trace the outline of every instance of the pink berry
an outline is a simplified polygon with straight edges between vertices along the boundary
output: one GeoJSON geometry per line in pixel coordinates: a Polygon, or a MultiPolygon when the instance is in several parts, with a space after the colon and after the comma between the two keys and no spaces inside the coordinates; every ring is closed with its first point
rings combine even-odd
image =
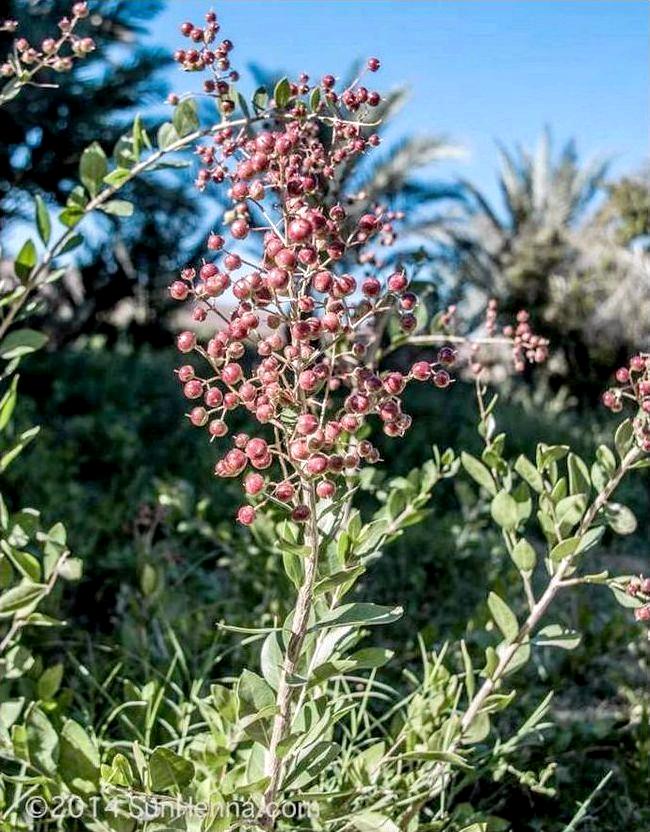
{"type": "Polygon", "coordinates": [[[194,399],[198,398],[202,395],[203,391],[203,385],[201,381],[197,379],[192,379],[185,384],[183,390],[185,397],[189,399],[194,399]]]}
{"type": "Polygon", "coordinates": [[[244,239],[248,234],[250,229],[248,224],[245,220],[239,219],[234,221],[230,227],[231,235],[236,239],[244,239]]]}
{"type": "Polygon", "coordinates": [[[256,514],[255,509],[251,506],[246,505],[240,507],[237,513],[237,519],[241,524],[246,525],[250,525],[254,522],[256,514]]]}
{"type": "Polygon", "coordinates": [[[444,388],[448,386],[451,382],[451,378],[449,374],[446,370],[438,370],[433,377],[433,382],[436,387],[440,388],[444,388]]]}
{"type": "Polygon", "coordinates": [[[312,232],[312,227],[310,222],[301,218],[296,218],[289,223],[287,230],[287,235],[290,241],[295,242],[300,242],[308,238],[312,232]]]}
{"type": "Polygon", "coordinates": [[[215,437],[222,437],[227,434],[228,428],[226,424],[222,419],[216,419],[211,421],[208,428],[211,435],[215,437]]]}
{"type": "Polygon", "coordinates": [[[425,381],[431,377],[431,368],[429,364],[425,361],[419,361],[414,364],[411,368],[411,375],[417,380],[421,381],[425,381]]]}
{"type": "Polygon", "coordinates": [[[191,422],[194,426],[201,427],[205,425],[208,420],[208,415],[205,407],[200,407],[193,408],[191,412],[189,417],[191,422]]]}
{"type": "Polygon", "coordinates": [[[615,376],[617,381],[622,384],[626,384],[629,380],[630,376],[629,375],[629,370],[625,367],[620,367],[616,372],[615,376]]]}
{"type": "Polygon", "coordinates": [[[244,481],[244,489],[247,494],[252,495],[256,495],[264,489],[265,482],[263,476],[255,472],[251,472],[246,477],[244,481]]]}
{"type": "Polygon", "coordinates": [[[408,285],[408,280],[403,272],[395,272],[388,277],[387,286],[390,292],[399,293],[405,290],[408,285]]]}
{"type": "Polygon", "coordinates": [[[445,346],[440,349],[438,353],[438,362],[444,365],[448,366],[453,364],[456,359],[456,352],[452,347],[445,346]]]}
{"type": "Polygon", "coordinates": [[[317,417],[312,414],[301,414],[298,418],[296,426],[297,431],[302,435],[308,435],[314,433],[318,427],[319,423],[317,417]]]}
{"type": "Polygon", "coordinates": [[[196,344],[196,335],[189,331],[183,331],[177,338],[177,345],[179,350],[184,353],[187,353],[193,350],[196,344]]]}
{"type": "Polygon", "coordinates": [[[326,456],[322,454],[315,454],[308,459],[306,468],[309,474],[316,476],[324,473],[327,469],[328,465],[328,461],[326,456]]]}
{"type": "Polygon", "coordinates": [[[246,445],[246,453],[249,458],[252,459],[263,457],[268,454],[268,444],[264,439],[257,437],[250,440],[246,445]]]}
{"type": "Polygon", "coordinates": [[[369,297],[377,297],[381,290],[381,285],[379,280],[375,278],[366,278],[362,283],[361,287],[363,294],[369,297]]]}
{"type": "Polygon", "coordinates": [[[290,501],[293,497],[295,493],[294,487],[291,483],[287,481],[283,481],[276,486],[274,494],[280,501],[285,502],[290,501]]]}
{"type": "Polygon", "coordinates": [[[189,365],[184,365],[179,367],[177,371],[178,377],[181,382],[186,382],[194,378],[195,370],[193,366],[189,365]]]}
{"type": "Polygon", "coordinates": [[[233,385],[242,378],[242,370],[240,365],[236,363],[230,363],[225,365],[221,374],[222,380],[229,385],[233,385]]]}
{"type": "Polygon", "coordinates": [[[220,250],[224,246],[225,242],[224,237],[214,233],[209,235],[208,239],[207,244],[208,249],[213,251],[220,250]]]}
{"type": "Polygon", "coordinates": [[[306,522],[309,518],[311,513],[309,507],[306,505],[299,505],[293,509],[291,516],[293,521],[300,523],[306,522]]]}
{"type": "Polygon", "coordinates": [[[189,293],[189,288],[185,282],[179,281],[175,281],[170,285],[169,290],[170,296],[175,300],[182,301],[186,299],[189,293]]]}
{"type": "Polygon", "coordinates": [[[327,480],[322,480],[317,484],[316,488],[316,492],[319,497],[325,499],[331,499],[336,492],[336,487],[331,481],[327,480]]]}

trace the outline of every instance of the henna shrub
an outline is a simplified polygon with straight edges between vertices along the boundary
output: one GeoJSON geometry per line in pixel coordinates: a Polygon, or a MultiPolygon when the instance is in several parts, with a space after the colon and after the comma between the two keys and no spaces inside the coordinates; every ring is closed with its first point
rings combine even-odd
{"type": "MultiPolygon", "coordinates": [[[[486,391],[490,363],[504,358],[516,370],[546,360],[549,344],[531,331],[525,310],[501,325],[493,302],[480,332],[460,334],[452,308],[431,316],[412,285],[408,266],[385,265],[385,250],[399,246],[399,216],[382,206],[351,222],[332,185],[349,159],[378,145],[372,113],[382,97],[359,79],[342,91],[331,74],[312,85],[307,76],[281,80],[272,92],[258,89],[249,105],[237,90],[230,40],[218,40],[219,22],[211,12],[202,28],[186,21],[180,29],[191,45],[175,54],[183,70],[208,72],[203,91],[215,102],[220,121],[202,126],[194,98],[173,95],[173,120],[161,126],[154,145],[139,116],[110,161],[95,143],[81,157],[79,180],[59,218],[64,230],[54,238],[48,210],[37,201],[36,220],[43,251],[29,238],[15,260],[15,283],[5,292],[0,347],[8,380],[21,356],[43,344],[37,332],[11,327],[34,308],[47,285],[62,275],[54,261],[82,241],[76,227],[95,210],[128,217],[134,206],[114,196],[127,181],[165,164],[170,154],[194,147],[200,163],[195,185],[225,191],[231,204],[207,242],[204,262],[187,266],[169,289],[172,299],[191,304],[191,327],[180,333],[176,346],[185,357],[176,372],[191,409],[187,419],[221,445],[237,408],[250,414],[250,429],[236,434],[214,466],[217,477],[241,478],[246,501],[236,513],[240,523],[266,538],[293,591],[288,615],[243,626],[219,625],[258,646],[259,672],[249,668],[222,684],[210,684],[211,660],[187,697],[172,677],[183,652],[179,644],[168,676],[127,690],[98,725],[85,727],[68,717],[68,701],[59,695],[60,669],[42,670],[34,686],[29,673],[36,659],[17,664],[18,637],[60,575],[68,554],[60,528],[36,537],[47,547],[40,556],[22,551],[28,536],[3,513],[3,582],[0,615],[10,622],[1,643],[7,700],[0,721],[5,828],[35,828],[24,807],[29,794],[43,799],[50,819],[54,797],[79,796],[84,828],[221,830],[247,824],[259,829],[408,830],[494,830],[510,828],[503,819],[470,802],[474,787],[486,778],[512,777],[539,793],[551,793],[552,764],[535,773],[520,768],[527,743],[543,729],[550,695],[506,738],[499,736],[500,713],[513,707],[512,677],[538,649],[575,649],[581,636],[547,616],[558,596],[584,584],[602,584],[642,622],[650,617],[648,578],[588,572],[588,559],[608,527],[622,535],[635,529],[632,512],[612,499],[625,475],[649,463],[650,355],[638,354],[616,376],[621,387],[605,393],[604,403],[617,412],[628,398],[636,411],[616,432],[613,449],[603,444],[590,465],[566,446],[538,443],[534,459],[509,456],[507,437],[497,429],[497,399],[486,391]],[[383,647],[359,647],[369,628],[397,621],[403,609],[356,599],[356,585],[386,544],[423,519],[435,487],[462,470],[487,499],[503,545],[520,578],[506,598],[486,586],[486,626],[458,644],[423,645],[421,670],[406,669],[400,692],[380,681],[378,669],[396,657],[383,647]],[[408,384],[427,384],[454,396],[452,373],[475,377],[481,456],[431,449],[417,469],[384,485],[374,515],[363,518],[355,503],[359,489],[370,487],[381,454],[370,438],[377,425],[396,443],[412,425],[400,398],[408,384]],[[436,346],[435,358],[399,364],[399,355],[413,345],[436,346]],[[337,262],[356,254],[358,274],[340,273],[337,262]],[[25,674],[22,694],[13,684],[25,674]]],[[[15,374],[1,407],[8,423],[16,392],[15,374]]],[[[375,73],[381,64],[371,57],[364,71],[375,73]]]]}

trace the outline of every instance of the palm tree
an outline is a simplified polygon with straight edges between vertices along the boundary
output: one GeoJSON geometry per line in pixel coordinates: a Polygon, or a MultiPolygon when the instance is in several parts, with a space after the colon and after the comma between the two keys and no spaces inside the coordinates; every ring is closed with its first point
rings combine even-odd
{"type": "Polygon", "coordinates": [[[464,182],[470,208],[465,227],[457,239],[463,251],[457,280],[464,293],[478,290],[484,296],[498,297],[501,307],[512,312],[526,306],[538,327],[556,347],[553,371],[563,383],[567,380],[576,392],[590,394],[602,384],[602,379],[629,352],[647,344],[650,329],[637,311],[650,308],[650,270],[647,253],[627,245],[633,237],[623,238],[621,229],[633,221],[638,227],[645,203],[636,180],[633,218],[629,218],[629,188],[622,197],[620,185],[607,185],[608,162],[597,159],[581,165],[574,142],[570,140],[555,157],[550,132],[546,129],[533,153],[521,148],[513,152],[500,148],[499,184],[504,205],[497,210],[472,184],[464,182]],[[610,191],[605,203],[596,211],[596,198],[610,191]]]}
{"type": "Polygon", "coordinates": [[[545,318],[549,281],[555,272],[564,270],[572,264],[576,254],[574,244],[575,232],[604,184],[608,165],[607,161],[595,160],[581,166],[574,141],[568,142],[554,159],[551,134],[547,129],[542,135],[534,152],[519,147],[513,152],[501,146],[499,154],[499,185],[503,202],[502,210],[497,209],[469,182],[462,183],[468,195],[470,206],[469,221],[461,236],[466,252],[463,273],[464,280],[499,298],[506,306],[513,307],[523,304],[535,307],[538,317],[545,318]]]}

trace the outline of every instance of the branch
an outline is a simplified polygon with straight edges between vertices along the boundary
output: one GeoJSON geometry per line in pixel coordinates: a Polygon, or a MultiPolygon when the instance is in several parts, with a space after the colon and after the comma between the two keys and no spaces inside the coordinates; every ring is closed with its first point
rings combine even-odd
{"type": "Polygon", "coordinates": [[[275,822],[271,809],[276,800],[283,771],[283,766],[278,747],[287,734],[290,726],[291,705],[297,688],[289,684],[291,677],[295,674],[308,628],[308,622],[313,602],[313,593],[319,554],[319,534],[317,518],[317,504],[315,486],[311,483],[307,486],[310,510],[309,537],[310,552],[305,562],[305,575],[298,593],[292,624],[292,630],[284,660],[276,698],[277,713],[274,718],[271,740],[266,761],[266,773],[270,780],[264,795],[260,823],[264,829],[274,829],[275,822]]]}

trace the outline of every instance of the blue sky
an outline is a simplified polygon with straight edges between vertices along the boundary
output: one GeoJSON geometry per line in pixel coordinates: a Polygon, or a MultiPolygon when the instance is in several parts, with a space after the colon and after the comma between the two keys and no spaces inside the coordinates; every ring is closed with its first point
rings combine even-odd
{"type": "MultiPolygon", "coordinates": [[[[557,143],[575,136],[581,154],[613,156],[613,173],[632,171],[648,159],[650,4],[642,0],[376,0],[221,0],[215,4],[224,35],[234,41],[233,64],[242,71],[244,86],[247,64],[254,62],[294,74],[305,70],[315,77],[327,72],[342,73],[354,57],[379,56],[383,69],[372,79],[380,90],[407,83],[413,95],[400,117],[398,133],[442,133],[464,145],[468,156],[436,168],[441,175],[463,175],[495,196],[495,141],[533,143],[546,123],[551,126],[557,143]]],[[[169,0],[165,12],[153,22],[150,39],[172,50],[182,43],[177,27],[184,18],[199,23],[209,6],[201,0],[169,0]]],[[[178,91],[191,88],[194,78],[175,72],[174,85],[178,91]]]]}

